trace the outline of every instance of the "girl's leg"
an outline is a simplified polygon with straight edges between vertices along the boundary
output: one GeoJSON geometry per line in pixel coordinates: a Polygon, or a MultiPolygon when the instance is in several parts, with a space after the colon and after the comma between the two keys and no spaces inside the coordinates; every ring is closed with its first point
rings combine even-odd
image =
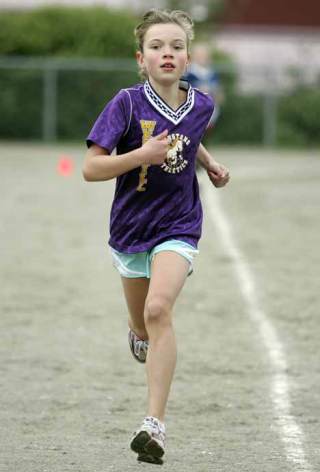
{"type": "Polygon", "coordinates": [[[145,278],[131,278],[121,277],[125,296],[128,308],[129,314],[128,324],[130,328],[140,339],[147,340],[148,338],[148,334],[145,327],[144,316],[144,310],[145,302],[149,287],[149,279],[145,278]]]}
{"type": "Polygon", "coordinates": [[[155,417],[162,421],[164,420],[165,410],[171,384],[176,363],[176,343],[172,323],[172,310],[177,297],[183,286],[187,276],[189,268],[189,263],[183,256],[171,251],[164,251],[154,255],[152,266],[150,284],[144,311],[145,325],[149,338],[149,346],[146,367],[147,371],[148,391],[148,415],[155,417]]]}

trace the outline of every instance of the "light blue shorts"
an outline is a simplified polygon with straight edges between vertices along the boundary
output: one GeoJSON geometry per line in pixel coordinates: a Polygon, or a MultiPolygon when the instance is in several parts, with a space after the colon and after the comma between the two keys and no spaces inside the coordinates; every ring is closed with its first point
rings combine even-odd
{"type": "Polygon", "coordinates": [[[131,254],[122,253],[110,247],[114,267],[116,267],[121,276],[129,278],[142,278],[140,277],[150,278],[151,272],[151,265],[154,255],[162,251],[174,251],[187,259],[190,264],[188,275],[190,275],[193,271],[192,261],[199,252],[196,248],[189,244],[179,240],[172,239],[157,245],[148,251],[131,254]]]}

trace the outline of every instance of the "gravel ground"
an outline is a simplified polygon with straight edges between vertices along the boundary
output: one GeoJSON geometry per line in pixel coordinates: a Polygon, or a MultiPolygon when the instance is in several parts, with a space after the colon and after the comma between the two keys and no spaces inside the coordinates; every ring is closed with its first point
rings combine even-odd
{"type": "MultiPolygon", "coordinates": [[[[138,463],[128,447],[130,436],[145,414],[146,389],[144,367],[134,362],[127,346],[127,317],[118,274],[112,267],[106,244],[108,216],[113,193],[113,183],[84,183],[80,171],[84,148],[73,146],[51,146],[1,143],[0,148],[0,168],[2,179],[1,219],[0,378],[1,411],[0,416],[0,470],[7,472],[89,472],[151,470],[158,466],[138,463]],[[55,168],[62,154],[74,158],[75,169],[72,175],[63,178],[55,168]]],[[[229,260],[223,250],[212,221],[207,217],[194,274],[188,280],[176,305],[175,323],[178,345],[178,363],[167,412],[167,450],[162,471],[205,472],[290,472],[304,470],[288,462],[276,427],[272,403],[269,397],[271,372],[265,350],[249,317],[229,260]]],[[[319,324],[319,195],[320,159],[313,153],[275,153],[256,150],[217,149],[216,158],[230,166],[233,178],[228,190],[220,190],[222,205],[234,229],[237,241],[253,271],[264,309],[274,325],[285,348],[288,362],[293,415],[305,434],[304,451],[314,471],[320,470],[319,413],[320,409],[319,324]]]]}

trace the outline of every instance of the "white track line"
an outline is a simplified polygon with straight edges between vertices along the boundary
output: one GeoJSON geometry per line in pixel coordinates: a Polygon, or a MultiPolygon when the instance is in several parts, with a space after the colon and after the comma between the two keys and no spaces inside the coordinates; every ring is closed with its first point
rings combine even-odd
{"type": "Polygon", "coordinates": [[[275,415],[275,421],[282,441],[284,445],[287,461],[295,465],[294,470],[312,472],[312,467],[307,461],[303,447],[304,439],[304,434],[291,412],[291,404],[289,392],[289,380],[287,374],[287,363],[284,349],[275,328],[259,305],[256,293],[254,279],[249,266],[234,240],[231,227],[222,209],[218,195],[209,182],[201,179],[206,209],[218,231],[225,251],[231,259],[235,273],[239,283],[241,292],[246,303],[248,312],[252,321],[256,324],[269,358],[272,370],[270,393],[275,415]]]}

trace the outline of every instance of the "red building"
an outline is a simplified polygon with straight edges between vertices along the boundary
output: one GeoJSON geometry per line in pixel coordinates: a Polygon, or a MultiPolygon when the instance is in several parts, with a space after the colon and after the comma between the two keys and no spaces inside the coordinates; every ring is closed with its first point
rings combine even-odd
{"type": "Polygon", "coordinates": [[[291,27],[306,28],[320,28],[320,0],[225,0],[226,6],[225,5],[224,23],[231,26],[262,27],[273,27],[280,29],[291,27]]]}

